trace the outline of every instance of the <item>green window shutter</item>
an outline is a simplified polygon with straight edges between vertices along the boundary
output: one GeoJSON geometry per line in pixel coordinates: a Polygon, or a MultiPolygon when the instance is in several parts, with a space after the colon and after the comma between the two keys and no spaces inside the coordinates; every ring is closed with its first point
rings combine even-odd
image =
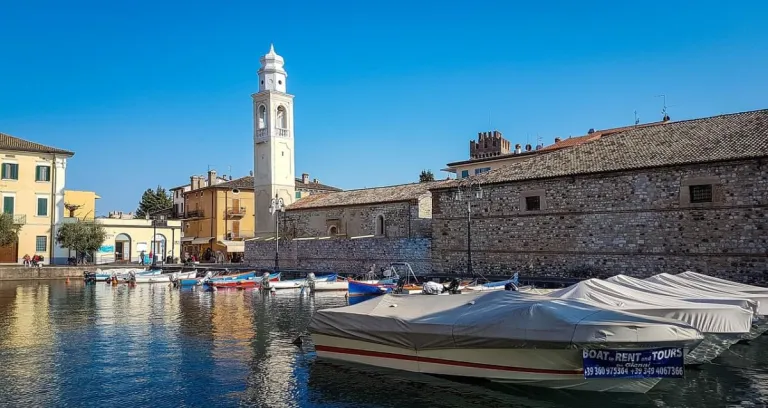
{"type": "Polygon", "coordinates": [[[42,169],[42,167],[40,166],[36,166],[35,179],[37,181],[42,181],[41,173],[42,169]]]}
{"type": "Polygon", "coordinates": [[[11,179],[18,180],[18,164],[11,164],[11,179]]]}
{"type": "Polygon", "coordinates": [[[8,196],[7,196],[3,198],[3,212],[6,214],[14,214],[14,197],[8,196]]]}
{"type": "Polygon", "coordinates": [[[40,216],[46,216],[48,215],[47,210],[48,212],[48,200],[49,199],[41,197],[37,199],[37,215],[40,216]]]}
{"type": "Polygon", "coordinates": [[[7,177],[7,169],[8,165],[4,163],[2,165],[2,172],[1,177],[2,179],[6,179],[7,177]]]}

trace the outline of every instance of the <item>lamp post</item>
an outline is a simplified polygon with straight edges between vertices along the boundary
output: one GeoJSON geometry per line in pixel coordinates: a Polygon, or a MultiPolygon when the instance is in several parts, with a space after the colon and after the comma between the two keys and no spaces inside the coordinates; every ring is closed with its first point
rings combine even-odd
{"type": "Polygon", "coordinates": [[[461,201],[466,201],[467,205],[467,272],[468,276],[473,276],[472,263],[471,240],[471,222],[472,200],[477,199],[483,199],[483,191],[480,184],[468,178],[467,181],[462,187],[461,183],[457,188],[457,190],[454,194],[454,201],[460,202],[461,201]]]}
{"type": "MultiPolygon", "coordinates": [[[[158,215],[152,217],[153,235],[151,252],[153,256],[151,262],[152,267],[156,267],[156,260],[158,256],[157,239],[157,235],[156,231],[159,224],[160,227],[166,227],[167,223],[164,215],[158,215]]],[[[163,257],[161,258],[161,262],[164,266],[165,245],[163,245],[163,257]]]]}
{"type": "Polygon", "coordinates": [[[277,271],[279,267],[279,214],[285,212],[284,200],[276,195],[272,200],[269,209],[270,213],[275,216],[275,244],[276,242],[275,251],[275,271],[277,271]]]}

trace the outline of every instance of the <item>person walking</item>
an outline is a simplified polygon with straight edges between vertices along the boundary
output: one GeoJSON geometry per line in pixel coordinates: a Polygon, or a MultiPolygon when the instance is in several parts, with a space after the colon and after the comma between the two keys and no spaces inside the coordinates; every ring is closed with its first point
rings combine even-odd
{"type": "Polygon", "coordinates": [[[140,253],[140,265],[145,265],[145,251],[142,250],[140,253]]]}

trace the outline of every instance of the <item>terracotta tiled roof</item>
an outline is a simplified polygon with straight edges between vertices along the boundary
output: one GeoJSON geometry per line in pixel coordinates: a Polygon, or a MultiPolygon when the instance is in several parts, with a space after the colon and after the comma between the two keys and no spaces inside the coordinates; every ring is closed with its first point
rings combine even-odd
{"type": "Polygon", "coordinates": [[[216,184],[205,188],[218,188],[231,189],[236,188],[240,190],[254,190],[254,176],[246,176],[240,178],[225,182],[216,184]]]}
{"type": "Polygon", "coordinates": [[[332,207],[369,204],[406,201],[415,199],[424,194],[433,188],[437,188],[452,181],[441,181],[418,183],[353,190],[348,190],[339,192],[315,194],[301,199],[290,205],[287,209],[292,210],[326,207],[332,207]]]}
{"type": "Polygon", "coordinates": [[[558,150],[548,154],[536,155],[530,159],[512,163],[504,167],[473,177],[479,183],[493,183],[635,169],[742,159],[768,156],[768,109],[670,123],[660,126],[633,127],[629,130],[566,149],[558,150]]]}
{"type": "Polygon", "coordinates": [[[69,151],[36,143],[15,137],[4,133],[0,133],[0,149],[5,150],[27,152],[50,153],[56,153],[70,156],[74,156],[74,152],[69,151]]]}
{"type": "Polygon", "coordinates": [[[540,150],[542,152],[547,152],[564,148],[571,147],[596,140],[602,137],[635,129],[662,125],[672,123],[668,121],[661,121],[659,122],[654,122],[629,126],[599,130],[593,132],[586,135],[568,138],[547,146],[540,150]]]}
{"type": "Polygon", "coordinates": [[[323,184],[312,181],[308,183],[304,183],[302,179],[296,177],[295,184],[295,189],[308,189],[317,190],[334,191],[338,192],[343,190],[338,188],[323,184]]]}

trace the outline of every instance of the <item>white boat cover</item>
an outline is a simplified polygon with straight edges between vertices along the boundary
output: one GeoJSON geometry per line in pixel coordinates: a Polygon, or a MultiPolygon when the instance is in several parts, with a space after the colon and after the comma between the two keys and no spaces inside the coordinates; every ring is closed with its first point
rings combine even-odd
{"type": "Polygon", "coordinates": [[[768,288],[735,282],[698,273],[690,271],[676,274],[675,276],[693,281],[702,282],[723,287],[729,290],[735,290],[746,293],[751,293],[768,295],[768,288]]]}
{"type": "Polygon", "coordinates": [[[752,300],[744,297],[728,297],[716,295],[710,292],[682,287],[672,287],[665,285],[620,274],[606,279],[606,281],[614,283],[640,291],[660,296],[672,297],[690,302],[723,304],[737,306],[751,311],[755,314],[758,314],[758,302],[752,300]]]}
{"type": "Polygon", "coordinates": [[[422,292],[425,294],[433,295],[437,295],[443,292],[444,288],[441,284],[432,281],[428,281],[423,284],[422,288],[422,292]]]}
{"type": "Polygon", "coordinates": [[[350,306],[316,311],[308,328],[313,333],[410,349],[485,348],[506,348],[540,346],[556,348],[565,348],[580,345],[607,347],[623,346],[627,347],[664,346],[693,347],[704,338],[699,331],[681,322],[605,309],[582,302],[534,296],[523,296],[511,291],[490,291],[464,295],[430,296],[386,295],[350,306]]]}
{"type": "Polygon", "coordinates": [[[768,295],[764,295],[751,293],[745,293],[740,291],[730,290],[703,282],[697,281],[692,281],[665,273],[661,273],[645,279],[646,281],[656,283],[673,288],[686,288],[693,289],[708,293],[713,295],[725,297],[736,297],[748,299],[758,302],[758,315],[768,315],[768,295]]]}
{"type": "Polygon", "coordinates": [[[696,303],[651,294],[603,280],[595,279],[589,279],[577,283],[571,286],[548,294],[551,298],[578,300],[595,304],[599,307],[605,307],[645,315],[682,321],[704,333],[748,333],[752,325],[753,315],[751,311],[736,306],[716,304],[696,303]]]}

